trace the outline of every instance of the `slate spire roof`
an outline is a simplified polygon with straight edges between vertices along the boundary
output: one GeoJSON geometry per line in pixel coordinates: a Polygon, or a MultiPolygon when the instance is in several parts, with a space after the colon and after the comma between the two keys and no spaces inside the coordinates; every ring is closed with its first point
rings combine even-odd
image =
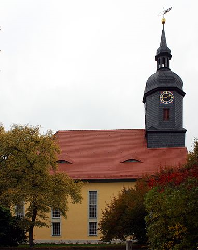
{"type": "Polygon", "coordinates": [[[143,100],[144,104],[146,101],[146,97],[153,92],[157,91],[158,90],[165,90],[167,89],[172,90],[176,90],[183,96],[185,96],[185,92],[183,90],[183,82],[182,80],[177,74],[170,70],[169,65],[169,61],[172,59],[171,50],[168,48],[166,40],[165,30],[164,26],[165,22],[166,21],[162,22],[163,26],[161,37],[160,47],[157,50],[156,56],[155,57],[155,61],[157,61],[157,71],[149,77],[146,83],[143,100]]]}
{"type": "Polygon", "coordinates": [[[157,50],[156,56],[157,56],[162,53],[167,53],[171,55],[171,51],[168,47],[166,42],[166,38],[165,34],[164,25],[163,26],[161,38],[160,46],[157,50]]]}

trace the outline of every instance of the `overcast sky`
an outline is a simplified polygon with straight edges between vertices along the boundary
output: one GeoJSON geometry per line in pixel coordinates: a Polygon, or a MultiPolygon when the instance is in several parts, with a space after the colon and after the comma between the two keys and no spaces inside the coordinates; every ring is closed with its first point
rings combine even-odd
{"type": "Polygon", "coordinates": [[[125,129],[144,128],[144,106],[142,101],[145,85],[148,77],[156,71],[155,53],[159,46],[162,28],[160,12],[165,8],[173,7],[167,15],[165,28],[168,47],[172,50],[171,70],[178,74],[183,80],[186,95],[184,99],[184,126],[187,130],[186,145],[190,151],[194,138],[198,138],[198,114],[197,110],[198,72],[198,20],[197,16],[198,6],[198,0],[172,0],[168,1],[156,0],[36,0],[0,0],[0,24],[1,28],[0,37],[0,82],[1,86],[0,97],[0,120],[8,130],[13,123],[20,124],[40,125],[43,131],[51,129],[55,132],[59,130],[104,129],[125,129]]]}

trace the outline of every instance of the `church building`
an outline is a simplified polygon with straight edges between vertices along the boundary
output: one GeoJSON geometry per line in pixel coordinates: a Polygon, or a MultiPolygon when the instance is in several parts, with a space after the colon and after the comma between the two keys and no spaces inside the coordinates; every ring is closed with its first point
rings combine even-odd
{"type": "Polygon", "coordinates": [[[143,102],[145,106],[145,129],[92,130],[72,131],[58,131],[56,135],[61,151],[58,161],[59,171],[67,173],[71,177],[77,180],[81,180],[85,183],[82,190],[83,200],[81,204],[71,204],[66,219],[62,217],[58,210],[53,210],[49,216],[51,227],[47,228],[36,228],[34,234],[35,242],[43,242],[88,243],[100,241],[101,234],[97,229],[102,213],[107,203],[125,187],[133,187],[136,180],[146,174],[153,174],[161,168],[168,166],[177,166],[185,163],[187,155],[187,150],[185,146],[185,136],[186,130],[183,126],[183,99],[185,95],[181,78],[170,69],[171,51],[167,46],[164,26],[165,18],[162,21],[163,26],[160,45],[155,57],[157,72],[153,74],[147,80],[143,98],[143,102]]]}

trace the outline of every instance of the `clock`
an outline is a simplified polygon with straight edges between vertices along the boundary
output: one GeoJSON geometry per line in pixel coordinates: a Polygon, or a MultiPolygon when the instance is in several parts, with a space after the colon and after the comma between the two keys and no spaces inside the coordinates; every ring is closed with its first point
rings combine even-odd
{"type": "Polygon", "coordinates": [[[174,97],[173,92],[169,91],[163,91],[162,93],[161,91],[160,98],[160,102],[163,104],[168,104],[173,103],[174,99],[174,97]]]}

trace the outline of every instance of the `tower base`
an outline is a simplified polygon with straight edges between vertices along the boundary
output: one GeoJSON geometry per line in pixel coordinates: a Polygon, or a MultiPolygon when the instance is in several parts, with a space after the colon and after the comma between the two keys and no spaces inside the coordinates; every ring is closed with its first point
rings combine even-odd
{"type": "Polygon", "coordinates": [[[173,131],[169,130],[163,131],[146,131],[147,145],[148,148],[157,148],[176,147],[185,147],[185,137],[186,129],[182,129],[182,130],[173,131]]]}

